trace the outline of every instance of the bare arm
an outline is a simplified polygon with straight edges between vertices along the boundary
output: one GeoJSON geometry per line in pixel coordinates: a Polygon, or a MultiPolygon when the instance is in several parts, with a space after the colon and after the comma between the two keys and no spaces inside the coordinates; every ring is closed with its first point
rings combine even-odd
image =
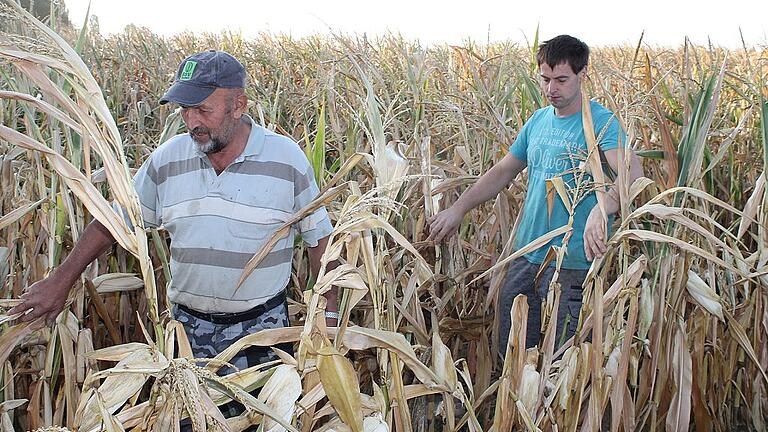
{"type": "Polygon", "coordinates": [[[21,321],[29,321],[44,316],[48,325],[52,325],[63,307],[69,292],[77,279],[88,265],[115,242],[110,232],[98,221],[94,220],[84,230],[79,241],[61,265],[52,272],[48,277],[29,286],[21,297],[23,302],[10,310],[9,314],[20,313],[32,309],[29,313],[22,317],[21,321]]]}
{"type": "MultiPolygon", "coordinates": [[[[317,246],[308,248],[310,263],[310,271],[314,280],[316,280],[321,266],[321,258],[325,250],[328,243],[329,237],[327,236],[320,239],[317,246]]],[[[326,301],[327,299],[326,312],[338,312],[338,291],[336,287],[331,287],[331,289],[325,293],[326,301]]],[[[338,261],[332,261],[327,264],[326,269],[328,271],[335,269],[338,265],[338,261]]],[[[337,322],[336,318],[326,318],[326,326],[336,326],[337,322]]]]}
{"type": "MultiPolygon", "coordinates": [[[[603,255],[606,251],[606,227],[598,206],[595,206],[591,211],[585,224],[584,237],[584,247],[587,260],[592,260],[603,255]]],[[[605,195],[605,204],[606,216],[616,213],[620,208],[620,195],[617,183],[614,183],[605,195]]],[[[627,148],[625,151],[630,152],[630,160],[628,185],[630,185],[637,179],[644,175],[642,165],[636,153],[631,149],[627,148]]],[[[618,172],[619,168],[619,149],[605,150],[605,156],[609,164],[613,170],[618,172]]]]}
{"type": "Polygon", "coordinates": [[[521,171],[528,165],[523,161],[508,153],[505,157],[484,174],[480,178],[474,185],[464,192],[452,206],[440,212],[428,220],[429,228],[429,236],[427,240],[439,242],[455,233],[465,214],[478,205],[498,195],[504,187],[508,186],[521,171]]]}

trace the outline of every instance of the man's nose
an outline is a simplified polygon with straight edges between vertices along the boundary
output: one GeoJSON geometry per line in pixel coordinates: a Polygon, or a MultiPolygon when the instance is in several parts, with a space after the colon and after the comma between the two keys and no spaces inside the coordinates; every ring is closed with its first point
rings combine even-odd
{"type": "Polygon", "coordinates": [[[187,128],[191,130],[198,126],[199,126],[199,115],[196,109],[192,108],[187,108],[182,110],[182,118],[187,128]]]}
{"type": "Polygon", "coordinates": [[[550,93],[554,92],[554,89],[555,91],[557,87],[555,82],[553,81],[549,81],[551,82],[547,83],[547,91],[550,93]]]}

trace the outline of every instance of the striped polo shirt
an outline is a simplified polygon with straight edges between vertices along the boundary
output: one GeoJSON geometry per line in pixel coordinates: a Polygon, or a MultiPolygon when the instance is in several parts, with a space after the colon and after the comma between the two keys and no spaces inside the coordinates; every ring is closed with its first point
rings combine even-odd
{"type": "Polygon", "coordinates": [[[157,148],[136,174],[134,181],[141,203],[144,222],[147,227],[162,227],[169,232],[171,240],[171,266],[172,280],[167,291],[170,301],[199,311],[228,313],[245,311],[265,302],[285,289],[291,274],[294,237],[297,231],[309,246],[316,246],[319,240],[332,232],[332,226],[325,208],[320,208],[292,227],[291,234],[281,239],[239,289],[234,291],[246,263],[291,216],[312,201],[319,193],[310,163],[295,141],[265,129],[246,116],[251,124],[251,131],[244,152],[218,176],[206,154],[201,152],[188,134],[177,135],[157,148]]]}

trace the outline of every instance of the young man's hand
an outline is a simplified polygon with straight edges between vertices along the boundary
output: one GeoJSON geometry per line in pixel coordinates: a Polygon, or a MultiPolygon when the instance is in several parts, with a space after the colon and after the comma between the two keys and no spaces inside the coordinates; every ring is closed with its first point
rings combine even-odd
{"type": "Polygon", "coordinates": [[[454,205],[442,211],[427,220],[429,234],[427,240],[428,241],[439,243],[444,239],[449,237],[456,232],[464,217],[465,213],[454,205]]]}
{"type": "Polygon", "coordinates": [[[606,222],[603,218],[599,206],[595,205],[590,212],[585,225],[583,240],[585,254],[588,261],[591,261],[595,258],[601,257],[607,251],[606,240],[606,222]]]}

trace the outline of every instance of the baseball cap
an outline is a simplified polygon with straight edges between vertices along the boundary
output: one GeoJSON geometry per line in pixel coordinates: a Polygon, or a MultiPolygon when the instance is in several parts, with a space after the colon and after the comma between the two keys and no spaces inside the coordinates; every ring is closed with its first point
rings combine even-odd
{"type": "Polygon", "coordinates": [[[218,88],[244,88],[246,75],[243,65],[231,55],[223,51],[210,50],[189,56],[180,63],[174,82],[160,100],[160,104],[172,102],[185,106],[195,106],[200,104],[218,88]]]}

